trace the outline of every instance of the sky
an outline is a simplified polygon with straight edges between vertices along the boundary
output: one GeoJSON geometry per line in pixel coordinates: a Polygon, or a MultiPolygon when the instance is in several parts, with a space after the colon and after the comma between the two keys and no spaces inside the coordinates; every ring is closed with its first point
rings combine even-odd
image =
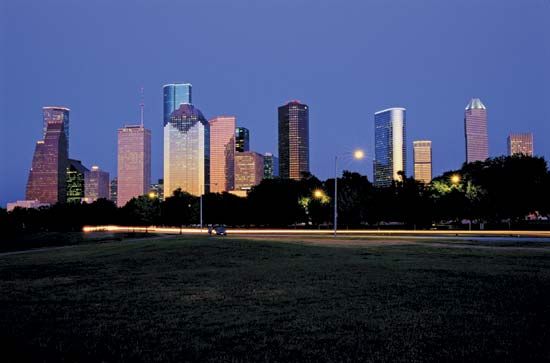
{"type": "Polygon", "coordinates": [[[116,175],[116,128],[139,121],[140,87],[145,89],[145,126],[152,130],[152,181],[162,177],[162,84],[187,81],[193,84],[193,102],[209,118],[223,114],[237,116],[237,124],[250,129],[252,151],[277,153],[277,107],[296,98],[310,106],[310,170],[321,179],[334,176],[334,156],[362,147],[369,157],[360,163],[344,159],[339,167],[372,176],[374,112],[390,107],[407,108],[408,175],[412,173],[412,140],[432,139],[434,175],[460,167],[464,159],[463,110],[471,97],[480,97],[488,109],[489,151],[491,156],[506,154],[506,138],[509,132],[534,132],[536,154],[550,160],[550,0],[232,0],[93,0],[1,0],[0,5],[0,185],[0,205],[23,198],[35,144],[42,136],[42,106],[55,105],[70,107],[70,157],[81,160],[87,166],[96,165],[116,175]]]}

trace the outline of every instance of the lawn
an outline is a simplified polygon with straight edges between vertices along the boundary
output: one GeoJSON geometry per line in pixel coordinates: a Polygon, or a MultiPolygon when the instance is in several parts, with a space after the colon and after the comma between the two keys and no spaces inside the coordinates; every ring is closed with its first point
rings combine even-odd
{"type": "Polygon", "coordinates": [[[175,238],[87,244],[52,250],[0,256],[0,353],[4,362],[12,360],[55,361],[339,361],[549,361],[550,354],[550,252],[542,249],[505,247],[479,248],[470,244],[457,248],[451,243],[398,242],[356,246],[295,243],[287,238],[283,241],[179,236],[175,238]]]}

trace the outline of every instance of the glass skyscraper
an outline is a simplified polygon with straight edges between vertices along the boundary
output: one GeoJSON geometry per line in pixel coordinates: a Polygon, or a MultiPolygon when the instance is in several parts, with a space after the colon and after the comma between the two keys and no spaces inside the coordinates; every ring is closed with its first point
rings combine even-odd
{"type": "Polygon", "coordinates": [[[83,165],[80,160],[68,159],[68,165],[66,174],[67,182],[67,202],[74,203],[81,203],[85,196],[85,180],[86,174],[89,170],[83,165]]]}
{"type": "Polygon", "coordinates": [[[488,157],[488,142],[487,119],[487,113],[486,108],[479,98],[472,98],[468,105],[465,107],[464,124],[465,135],[466,155],[466,162],[485,161],[488,157]]]}
{"type": "Polygon", "coordinates": [[[271,153],[265,153],[264,156],[264,179],[272,179],[279,176],[279,159],[271,153]]]}
{"type": "Polygon", "coordinates": [[[189,83],[180,83],[178,84],[168,84],[163,86],[163,100],[164,104],[163,111],[164,116],[163,120],[165,125],[168,122],[171,115],[181,104],[192,104],[192,85],[189,83]]]}
{"type": "Polygon", "coordinates": [[[240,152],[245,152],[250,150],[249,137],[249,131],[247,128],[241,127],[236,127],[235,130],[235,151],[240,152]]]}
{"type": "Polygon", "coordinates": [[[210,174],[210,130],[208,122],[199,109],[190,104],[182,104],[171,115],[168,121],[164,122],[164,190],[166,198],[170,197],[175,190],[180,188],[184,191],[197,196],[209,192],[210,174]]]}
{"type": "Polygon", "coordinates": [[[375,113],[375,149],[374,172],[374,182],[375,186],[382,187],[390,186],[393,180],[400,180],[399,172],[401,171],[406,174],[406,108],[390,108],[375,113]]]}
{"type": "Polygon", "coordinates": [[[430,183],[432,179],[432,142],[428,140],[419,140],[417,141],[413,141],[413,153],[414,175],[414,179],[421,182],[426,183],[430,183]]]}
{"type": "Polygon", "coordinates": [[[43,108],[43,137],[47,136],[46,135],[47,125],[49,121],[61,121],[63,124],[66,142],[67,144],[67,150],[69,150],[69,117],[70,109],[65,107],[48,106],[43,108]]]}
{"type": "Polygon", "coordinates": [[[261,154],[249,151],[235,154],[235,190],[249,190],[254,186],[258,184],[262,181],[264,173],[264,160],[261,154]]]}
{"type": "Polygon", "coordinates": [[[209,120],[210,132],[210,192],[222,192],[234,189],[235,169],[235,130],[236,118],[233,116],[219,116],[209,120]]]}
{"type": "Polygon", "coordinates": [[[309,173],[309,106],[298,101],[292,101],[278,108],[278,127],[279,173],[281,178],[298,180],[302,178],[303,173],[309,173]]]}
{"type": "Polygon", "coordinates": [[[109,173],[101,170],[98,166],[92,166],[90,170],[86,172],[85,177],[85,202],[91,203],[101,198],[109,199],[110,193],[109,177],[109,173]]]}
{"type": "Polygon", "coordinates": [[[533,150],[533,133],[510,133],[507,139],[508,153],[510,156],[518,154],[529,156],[533,156],[534,151],[533,150]]]}

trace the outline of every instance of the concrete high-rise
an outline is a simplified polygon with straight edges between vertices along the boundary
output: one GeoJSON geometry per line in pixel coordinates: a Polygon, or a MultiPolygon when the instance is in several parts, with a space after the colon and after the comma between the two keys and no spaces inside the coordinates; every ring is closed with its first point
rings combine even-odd
{"type": "Polygon", "coordinates": [[[140,125],[126,125],[118,130],[118,142],[117,191],[117,204],[120,208],[125,205],[131,199],[148,193],[151,176],[151,131],[140,125]]]}
{"type": "Polygon", "coordinates": [[[279,176],[279,159],[271,153],[265,153],[264,156],[264,179],[272,179],[279,176]]]}
{"type": "Polygon", "coordinates": [[[210,191],[214,193],[228,191],[234,189],[235,169],[235,130],[236,118],[233,116],[219,116],[209,120],[210,134],[210,191]]]}
{"type": "Polygon", "coordinates": [[[479,98],[472,98],[465,109],[464,121],[466,156],[466,162],[485,161],[488,157],[488,142],[487,119],[487,111],[485,106],[479,98]]]}
{"type": "Polygon", "coordinates": [[[69,159],[66,173],[67,197],[67,202],[72,203],[81,203],[85,196],[85,178],[86,174],[89,170],[82,164],[80,160],[69,159]]]}
{"type": "Polygon", "coordinates": [[[47,128],[48,122],[53,121],[59,121],[63,123],[64,132],[67,145],[67,153],[69,149],[69,134],[70,126],[69,119],[70,109],[66,107],[51,106],[47,106],[42,108],[43,114],[43,136],[45,139],[47,128]]]}
{"type": "Polygon", "coordinates": [[[510,133],[507,139],[508,153],[511,156],[517,154],[522,154],[528,156],[533,156],[534,152],[533,143],[534,145],[533,138],[533,133],[510,133]]]}
{"type": "Polygon", "coordinates": [[[285,105],[278,107],[278,131],[279,173],[281,178],[289,179],[301,179],[304,173],[309,173],[309,106],[298,101],[290,101],[285,105]]]}
{"type": "Polygon", "coordinates": [[[247,128],[241,127],[236,127],[235,130],[235,151],[238,152],[243,152],[248,151],[250,150],[249,131],[247,128]]]}
{"type": "Polygon", "coordinates": [[[414,179],[421,182],[426,183],[430,183],[432,179],[432,142],[428,140],[419,140],[417,141],[413,141],[413,153],[414,175],[414,179]]]}
{"type": "Polygon", "coordinates": [[[26,200],[37,200],[42,203],[54,204],[58,202],[66,202],[66,176],[68,164],[68,155],[66,139],[63,120],[52,120],[48,122],[44,139],[37,141],[26,188],[26,200]]]}
{"type": "Polygon", "coordinates": [[[85,177],[85,202],[91,203],[101,198],[105,199],[109,199],[110,195],[109,173],[100,169],[98,166],[92,166],[90,170],[86,172],[85,177]]]}
{"type": "Polygon", "coordinates": [[[168,121],[164,122],[164,188],[165,198],[170,197],[177,188],[196,196],[209,192],[210,180],[210,128],[208,122],[199,109],[190,104],[182,104],[171,115],[168,121]]]}
{"type": "Polygon", "coordinates": [[[375,186],[382,187],[390,186],[393,180],[401,180],[399,172],[406,174],[406,108],[390,108],[376,112],[374,117],[375,131],[375,149],[374,172],[374,182],[375,186]]]}
{"type": "Polygon", "coordinates": [[[235,190],[248,190],[262,181],[264,173],[264,160],[261,154],[249,151],[235,154],[235,190]]]}
{"type": "Polygon", "coordinates": [[[163,115],[164,125],[168,122],[171,115],[174,111],[178,109],[181,104],[192,104],[192,85],[189,83],[177,83],[175,84],[168,84],[163,86],[163,115]]]}

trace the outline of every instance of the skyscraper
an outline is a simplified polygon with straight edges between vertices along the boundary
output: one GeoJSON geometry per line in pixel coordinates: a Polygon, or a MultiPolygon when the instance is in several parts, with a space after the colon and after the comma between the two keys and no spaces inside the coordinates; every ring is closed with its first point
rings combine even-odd
{"type": "Polygon", "coordinates": [[[67,144],[67,153],[69,149],[69,117],[70,109],[65,107],[49,106],[45,106],[47,107],[43,107],[43,137],[45,138],[47,127],[48,122],[53,121],[61,121],[63,124],[66,142],[67,144]]]}
{"type": "Polygon", "coordinates": [[[101,198],[109,199],[110,193],[109,177],[109,173],[101,170],[98,166],[92,166],[90,170],[86,172],[85,177],[85,198],[86,202],[91,203],[101,198]]]}
{"type": "Polygon", "coordinates": [[[192,104],[192,85],[189,83],[182,83],[178,84],[168,84],[163,86],[163,95],[164,105],[163,109],[164,117],[164,124],[168,123],[171,114],[182,104],[192,104]]]}
{"type": "Polygon", "coordinates": [[[511,156],[515,154],[521,154],[529,156],[533,156],[534,151],[533,146],[533,133],[510,133],[507,139],[508,150],[508,154],[511,156]]]}
{"type": "Polygon", "coordinates": [[[166,198],[170,197],[174,191],[179,188],[194,195],[199,195],[209,192],[210,174],[210,133],[209,124],[199,109],[190,104],[181,104],[179,108],[172,113],[169,120],[164,123],[164,192],[166,198]]]}
{"type": "Polygon", "coordinates": [[[66,201],[66,175],[68,163],[67,146],[63,120],[52,120],[48,122],[44,139],[37,142],[36,145],[26,189],[26,200],[37,200],[42,203],[53,204],[66,201]]]}
{"type": "Polygon", "coordinates": [[[235,190],[248,190],[262,181],[264,173],[264,163],[263,156],[258,153],[249,151],[235,154],[235,190]]]}
{"type": "Polygon", "coordinates": [[[290,101],[285,105],[278,107],[278,132],[279,138],[278,142],[279,156],[279,173],[281,178],[301,179],[303,173],[309,172],[309,107],[305,104],[303,104],[298,101],[290,101]]]}
{"type": "Polygon", "coordinates": [[[210,192],[222,192],[234,189],[234,176],[235,166],[234,162],[235,152],[235,126],[236,120],[234,116],[219,116],[209,120],[210,134],[210,192]]]}
{"type": "Polygon", "coordinates": [[[236,127],[235,130],[235,150],[238,152],[242,152],[249,151],[249,131],[247,128],[241,127],[236,127]]]}
{"type": "Polygon", "coordinates": [[[69,159],[66,173],[67,187],[67,202],[72,203],[81,203],[85,196],[85,175],[89,170],[82,164],[80,160],[69,159]]]}
{"type": "Polygon", "coordinates": [[[264,179],[272,179],[279,176],[279,159],[271,153],[265,153],[264,156],[264,179]]]}
{"type": "Polygon", "coordinates": [[[393,180],[400,180],[399,171],[406,173],[406,108],[389,108],[375,113],[375,149],[374,172],[374,183],[376,186],[383,187],[391,185],[393,180]]]}
{"type": "Polygon", "coordinates": [[[418,141],[413,141],[413,152],[414,174],[414,179],[415,179],[424,183],[430,183],[432,179],[432,148],[431,146],[432,142],[427,140],[420,140],[418,141]]]}
{"type": "Polygon", "coordinates": [[[119,207],[124,206],[131,199],[148,193],[151,175],[151,131],[140,125],[128,125],[118,130],[118,159],[117,176],[118,180],[117,191],[117,204],[119,207]]]}
{"type": "Polygon", "coordinates": [[[119,178],[115,177],[111,180],[110,185],[110,195],[109,199],[114,203],[118,206],[117,199],[118,179],[119,178]]]}
{"type": "Polygon", "coordinates": [[[466,151],[466,162],[485,161],[488,157],[488,145],[487,122],[487,112],[485,107],[479,98],[472,98],[471,100],[465,109],[464,123],[466,151]]]}

